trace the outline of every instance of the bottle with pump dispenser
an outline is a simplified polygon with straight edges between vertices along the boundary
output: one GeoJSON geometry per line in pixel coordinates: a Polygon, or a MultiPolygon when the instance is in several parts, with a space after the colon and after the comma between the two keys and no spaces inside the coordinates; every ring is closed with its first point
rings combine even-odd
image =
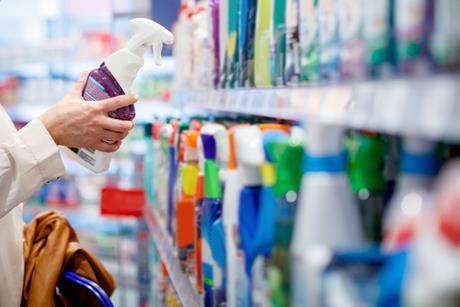
{"type": "MultiPolygon", "coordinates": [[[[173,34],[163,27],[151,20],[142,18],[137,18],[130,21],[134,32],[134,34],[128,42],[127,46],[106,58],[99,68],[95,69],[90,72],[82,93],[83,98],[88,101],[102,100],[108,98],[131,93],[131,87],[140,69],[144,64],[144,55],[150,46],[153,46],[155,64],[161,65],[161,53],[163,44],[171,44],[175,41],[173,34]]],[[[77,157],[77,161],[81,164],[94,172],[99,173],[105,171],[109,168],[112,155],[111,153],[106,153],[87,148],[71,148],[71,150],[77,157]]],[[[135,116],[135,110],[133,105],[109,112],[109,116],[116,119],[125,120],[132,120],[135,116]]]]}
{"type": "Polygon", "coordinates": [[[343,132],[340,127],[328,126],[313,122],[308,122],[307,129],[308,148],[304,163],[304,170],[292,241],[290,249],[291,254],[292,290],[291,300],[292,306],[320,306],[321,280],[321,273],[330,260],[332,251],[354,250],[363,247],[364,241],[358,208],[353,199],[346,174],[346,157],[344,153],[343,138],[343,132]]]}

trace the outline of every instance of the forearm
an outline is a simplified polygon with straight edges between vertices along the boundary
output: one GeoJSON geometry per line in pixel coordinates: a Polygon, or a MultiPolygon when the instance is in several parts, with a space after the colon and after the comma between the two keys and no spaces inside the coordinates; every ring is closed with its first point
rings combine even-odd
{"type": "Polygon", "coordinates": [[[58,178],[64,174],[64,169],[57,146],[42,123],[38,119],[33,121],[19,131],[10,142],[0,144],[0,218],[7,214],[9,211],[28,198],[45,183],[51,180],[58,178]]]}

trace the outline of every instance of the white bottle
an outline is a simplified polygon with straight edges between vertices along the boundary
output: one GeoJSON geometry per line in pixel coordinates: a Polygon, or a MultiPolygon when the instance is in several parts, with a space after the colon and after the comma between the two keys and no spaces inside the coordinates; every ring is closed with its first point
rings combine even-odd
{"type": "MultiPolygon", "coordinates": [[[[124,94],[130,94],[132,85],[140,69],[144,64],[144,60],[143,56],[150,46],[153,46],[155,63],[161,66],[161,54],[163,43],[172,44],[174,40],[173,34],[163,27],[151,20],[142,18],[137,18],[130,21],[134,34],[128,42],[127,46],[106,58],[99,68],[92,70],[89,75],[82,94],[84,99],[89,101],[100,100],[124,94]]],[[[109,169],[112,153],[106,153],[87,148],[73,148],[71,152],[75,153],[78,162],[94,172],[99,173],[109,169]]],[[[124,120],[132,120],[135,115],[134,107],[130,106],[109,112],[112,117],[124,120]]],[[[108,139],[106,142],[111,143],[108,139]]]]}
{"type": "Polygon", "coordinates": [[[357,205],[353,200],[346,173],[346,163],[343,144],[343,132],[341,128],[323,125],[315,123],[309,123],[307,130],[308,147],[306,164],[307,168],[303,177],[296,217],[293,238],[291,245],[292,269],[292,285],[291,306],[320,306],[320,288],[321,274],[324,267],[329,262],[332,250],[354,250],[364,246],[364,237],[357,205]]]}
{"type": "Polygon", "coordinates": [[[409,259],[408,266],[405,271],[405,276],[402,291],[402,305],[410,307],[455,307],[459,305],[460,285],[460,221],[459,217],[460,207],[460,163],[458,160],[447,165],[436,185],[433,198],[430,204],[433,210],[427,216],[419,229],[409,249],[409,259]]]}
{"type": "MultiPolygon", "coordinates": [[[[245,211],[245,203],[241,203],[241,190],[256,187],[260,187],[262,183],[261,166],[265,159],[262,141],[262,133],[258,126],[237,126],[234,131],[234,141],[237,164],[238,179],[240,185],[236,195],[236,211],[231,212],[235,217],[233,229],[238,235],[238,245],[236,270],[232,274],[237,274],[236,281],[236,294],[231,294],[237,297],[237,306],[251,306],[252,294],[252,288],[255,284],[250,282],[255,273],[260,266],[258,260],[254,258],[252,268],[246,267],[246,251],[241,247],[243,240],[250,240],[253,238],[242,238],[240,231],[239,218],[245,211]]],[[[256,306],[258,302],[253,302],[256,306]]],[[[258,222],[255,219],[254,223],[258,222]]]]}
{"type": "MultiPolygon", "coordinates": [[[[236,166],[236,160],[234,146],[230,145],[230,151],[229,168],[226,175],[226,180],[223,201],[223,206],[222,211],[225,234],[226,258],[226,270],[227,280],[226,291],[227,307],[237,307],[237,301],[236,296],[238,263],[237,258],[237,241],[238,221],[239,193],[242,186],[238,174],[236,166]]],[[[229,129],[229,143],[234,145],[234,131],[237,127],[229,129]]]]}
{"type": "Polygon", "coordinates": [[[439,168],[439,158],[436,152],[436,144],[432,142],[416,139],[406,138],[403,145],[400,160],[400,174],[397,181],[396,189],[387,207],[384,219],[384,237],[383,244],[386,251],[395,251],[402,247],[410,241],[415,233],[416,225],[426,209],[429,198],[430,189],[434,178],[439,168]]]}

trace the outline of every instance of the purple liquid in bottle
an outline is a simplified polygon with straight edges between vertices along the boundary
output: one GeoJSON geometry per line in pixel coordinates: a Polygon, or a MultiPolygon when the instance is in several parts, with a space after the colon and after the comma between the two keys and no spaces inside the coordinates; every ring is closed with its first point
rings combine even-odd
{"type": "MultiPolygon", "coordinates": [[[[89,75],[82,93],[83,98],[87,101],[92,101],[101,100],[126,94],[103,62],[99,68],[92,70],[89,75]]],[[[135,116],[135,109],[133,104],[110,112],[108,114],[111,118],[123,120],[132,120],[135,116]]]]}

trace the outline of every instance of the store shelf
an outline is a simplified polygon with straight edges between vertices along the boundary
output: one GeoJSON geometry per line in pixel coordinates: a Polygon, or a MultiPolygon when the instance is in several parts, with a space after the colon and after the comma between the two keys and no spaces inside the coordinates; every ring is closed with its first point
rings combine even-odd
{"type": "Polygon", "coordinates": [[[201,108],[215,111],[232,112],[296,120],[316,120],[329,124],[335,124],[353,128],[374,130],[390,133],[419,135],[428,138],[460,141],[460,105],[457,101],[460,96],[460,77],[455,75],[441,75],[426,77],[393,79],[389,80],[347,83],[291,88],[267,89],[250,89],[187,91],[180,91],[176,93],[174,99],[176,104],[184,109],[193,108],[201,108]]]}
{"type": "Polygon", "coordinates": [[[201,306],[199,297],[194,287],[185,273],[181,269],[180,264],[170,239],[167,235],[165,228],[161,225],[160,220],[155,212],[150,207],[146,206],[145,213],[145,217],[150,232],[155,242],[161,258],[169,274],[172,283],[183,306],[192,307],[197,307],[201,306]]]}

